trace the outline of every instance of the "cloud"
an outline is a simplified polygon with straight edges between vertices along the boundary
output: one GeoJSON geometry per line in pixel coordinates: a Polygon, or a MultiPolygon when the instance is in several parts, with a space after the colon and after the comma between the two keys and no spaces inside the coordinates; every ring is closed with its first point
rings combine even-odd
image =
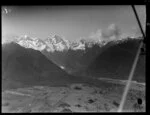
{"type": "Polygon", "coordinates": [[[95,39],[100,39],[102,35],[102,31],[103,30],[99,29],[95,32],[96,33],[92,32],[89,37],[95,39]]]}
{"type": "Polygon", "coordinates": [[[102,32],[102,37],[105,39],[109,39],[114,40],[119,38],[121,33],[119,28],[117,28],[119,27],[114,24],[113,24],[109,25],[109,26],[107,30],[102,32]]]}
{"type": "Polygon", "coordinates": [[[99,39],[101,41],[106,40],[106,41],[119,39],[119,38],[121,34],[121,32],[117,25],[114,24],[110,24],[106,30],[104,30],[98,29],[94,34],[94,32],[90,34],[90,36],[89,37],[93,39],[99,39]]]}

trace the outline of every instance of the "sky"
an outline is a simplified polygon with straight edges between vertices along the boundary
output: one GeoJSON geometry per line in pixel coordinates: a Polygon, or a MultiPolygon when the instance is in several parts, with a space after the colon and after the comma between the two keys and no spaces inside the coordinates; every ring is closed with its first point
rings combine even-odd
{"type": "MultiPolygon", "coordinates": [[[[125,5],[120,5],[115,6],[111,5],[107,6],[106,5],[100,6],[95,6],[97,5],[93,6],[2,6],[2,10],[1,8],[2,14],[2,36],[9,36],[8,39],[11,39],[11,36],[15,36],[26,35],[33,37],[36,37],[41,39],[45,39],[50,36],[56,34],[61,36],[68,40],[73,41],[75,41],[82,38],[99,39],[115,39],[126,36],[137,36],[141,35],[138,24],[131,6],[125,5]]],[[[146,10],[144,5],[136,5],[135,7],[137,11],[139,17],[143,28],[145,32],[146,10]]]]}

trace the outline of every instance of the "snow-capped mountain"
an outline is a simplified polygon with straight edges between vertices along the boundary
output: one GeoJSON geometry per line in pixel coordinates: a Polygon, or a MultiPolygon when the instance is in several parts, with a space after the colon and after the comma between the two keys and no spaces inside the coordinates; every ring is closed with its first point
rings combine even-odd
{"type": "Polygon", "coordinates": [[[74,50],[85,50],[85,43],[83,43],[79,41],[80,42],[73,42],[71,45],[71,49],[74,50]]]}
{"type": "Polygon", "coordinates": [[[49,52],[60,51],[68,50],[70,48],[69,41],[57,35],[56,35],[49,37],[46,39],[44,41],[47,46],[46,50],[49,52]]]}
{"type": "Polygon", "coordinates": [[[91,39],[90,41],[85,39],[80,39],[80,40],[75,42],[71,42],[62,37],[57,35],[51,36],[50,36],[47,38],[43,40],[42,40],[38,38],[33,38],[26,35],[18,37],[17,37],[12,41],[15,42],[20,45],[26,48],[31,48],[35,50],[40,50],[38,51],[46,50],[48,52],[60,51],[59,52],[70,50],[68,49],[73,50],[85,50],[86,47],[91,47],[95,44],[99,44],[99,46],[101,46],[105,45],[104,42],[92,41],[91,39]]]}
{"type": "Polygon", "coordinates": [[[88,39],[83,38],[77,41],[78,42],[73,42],[71,45],[71,49],[74,50],[85,50],[86,48],[90,48],[96,44],[97,45],[100,47],[101,47],[107,44],[109,42],[103,41],[98,40],[88,39]]]}
{"type": "MultiPolygon", "coordinates": [[[[80,50],[85,50],[86,48],[90,48],[96,44],[97,45],[100,47],[104,46],[108,43],[113,41],[106,41],[105,41],[89,39],[82,38],[79,40],[75,42],[71,42],[67,40],[63,37],[58,35],[49,36],[49,37],[43,40],[42,40],[38,38],[33,38],[26,35],[23,36],[17,37],[15,37],[15,39],[13,41],[26,48],[32,48],[32,49],[41,51],[46,50],[48,52],[52,52],[56,51],[61,52],[71,50],[75,50],[73,51],[80,50]]],[[[112,42],[116,44],[126,41],[128,38],[124,39],[120,39],[112,42]]]]}
{"type": "Polygon", "coordinates": [[[20,45],[26,48],[31,48],[35,50],[39,50],[40,51],[45,50],[49,52],[60,51],[68,50],[70,48],[70,44],[69,41],[57,35],[51,36],[47,38],[44,40],[42,40],[38,38],[33,38],[26,35],[22,36],[21,36],[14,39],[13,42],[15,42],[20,45]]]}
{"type": "MultiPolygon", "coordinates": [[[[126,58],[123,54],[127,56],[133,54],[131,53],[135,51],[131,51],[131,50],[133,46],[136,52],[137,49],[138,48],[133,45],[125,45],[131,42],[129,41],[133,41],[133,44],[137,44],[140,41],[141,37],[133,39],[134,38],[129,38],[129,37],[122,39],[110,41],[109,42],[105,41],[84,39],[83,38],[75,42],[71,42],[57,35],[51,36],[44,40],[42,40],[38,38],[32,38],[26,35],[25,36],[21,36],[14,40],[16,43],[26,48],[30,48],[36,50],[38,50],[51,61],[57,65],[62,69],[63,69],[69,73],[74,74],[78,73],[81,74],[81,72],[82,72],[83,75],[88,72],[83,73],[82,71],[85,71],[88,66],[97,58],[95,57],[100,57],[103,55],[112,48],[116,46],[118,48],[114,48],[117,50],[114,50],[115,54],[122,54],[119,52],[126,52],[121,55],[118,56],[122,56],[126,58]]],[[[112,55],[113,53],[107,53],[108,56],[106,56],[111,63],[112,55]]],[[[105,55],[104,58],[103,57],[102,62],[98,63],[101,65],[101,64],[105,59],[105,55]]],[[[118,57],[117,61],[122,60],[124,60],[119,57],[118,57]]],[[[110,64],[105,64],[103,65],[106,66],[110,64]]],[[[115,60],[114,63],[116,63],[115,60]]]]}
{"type": "Polygon", "coordinates": [[[22,36],[16,39],[16,43],[17,43],[22,46],[26,48],[30,48],[41,51],[45,49],[46,47],[45,43],[41,40],[37,38],[32,38],[26,35],[24,36],[22,36]]]}

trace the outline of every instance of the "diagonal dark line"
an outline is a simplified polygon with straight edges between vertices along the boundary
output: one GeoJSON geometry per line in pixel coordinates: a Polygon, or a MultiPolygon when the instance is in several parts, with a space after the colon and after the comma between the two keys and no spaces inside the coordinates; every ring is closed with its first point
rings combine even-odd
{"type": "MultiPolygon", "coordinates": [[[[141,43],[143,42],[141,42],[137,51],[137,53],[134,60],[131,70],[129,74],[129,77],[124,91],[120,104],[118,110],[118,112],[122,112],[122,110],[124,106],[127,94],[130,87],[131,81],[133,77],[134,73],[136,67],[140,52],[140,48],[141,49],[143,44],[141,43]]],[[[142,33],[145,40],[145,35],[143,30],[139,19],[134,6],[132,5],[133,10],[135,14],[137,20],[142,33]]]]}
{"type": "Polygon", "coordinates": [[[142,34],[145,40],[145,36],[146,37],[144,32],[142,28],[142,26],[140,22],[139,18],[134,5],[131,5],[134,12],[136,18],[139,26],[142,34]]]}

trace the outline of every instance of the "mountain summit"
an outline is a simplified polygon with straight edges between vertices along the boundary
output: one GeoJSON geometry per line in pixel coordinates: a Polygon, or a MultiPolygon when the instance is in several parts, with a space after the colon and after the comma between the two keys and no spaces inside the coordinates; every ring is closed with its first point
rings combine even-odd
{"type": "Polygon", "coordinates": [[[15,39],[15,42],[20,45],[26,48],[31,48],[35,50],[39,50],[40,51],[46,48],[46,47],[45,43],[41,40],[37,38],[32,38],[26,35],[24,36],[20,36],[20,37],[15,39]]]}
{"type": "Polygon", "coordinates": [[[70,49],[69,48],[69,41],[57,35],[55,35],[50,37],[49,37],[45,40],[44,41],[47,47],[46,50],[49,52],[58,51],[62,51],[70,49]]]}

